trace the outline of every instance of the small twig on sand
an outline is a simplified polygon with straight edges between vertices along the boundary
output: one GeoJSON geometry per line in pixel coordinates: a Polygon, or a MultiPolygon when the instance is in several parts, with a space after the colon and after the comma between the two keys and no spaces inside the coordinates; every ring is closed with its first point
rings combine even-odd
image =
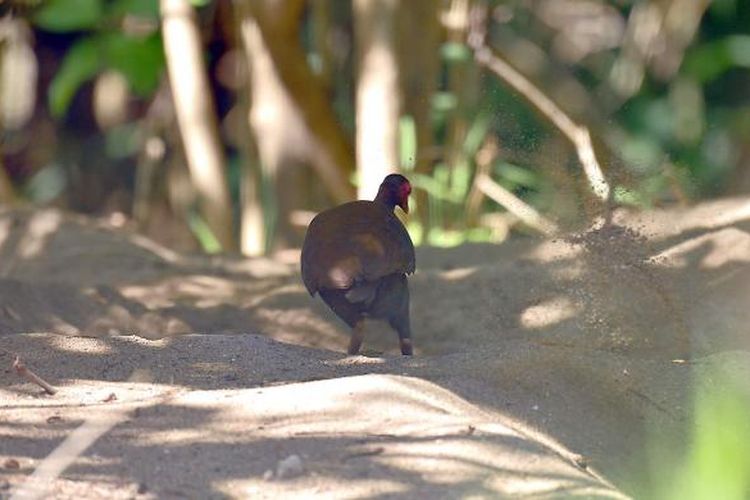
{"type": "Polygon", "coordinates": [[[53,396],[58,390],[55,388],[27,367],[18,355],[16,353],[12,366],[19,375],[38,385],[43,388],[46,393],[53,396]]]}
{"type": "MultiPolygon", "coordinates": [[[[75,429],[48,455],[39,461],[34,471],[16,488],[10,500],[33,500],[49,498],[53,496],[53,486],[57,478],[102,436],[126,419],[130,411],[136,411],[145,404],[167,400],[169,393],[157,398],[148,398],[138,405],[114,405],[101,411],[91,411],[80,426],[75,429]]],[[[139,382],[147,383],[153,380],[149,372],[145,370],[136,369],[127,380],[128,383],[139,382]]]]}
{"type": "Polygon", "coordinates": [[[468,38],[468,44],[474,52],[475,59],[478,64],[487,68],[507,84],[518,92],[546,118],[563,133],[573,145],[593,193],[601,200],[607,201],[611,193],[611,189],[604,175],[594,152],[590,134],[588,128],[573,121],[558,105],[518,71],[498,55],[486,43],[486,28],[487,10],[486,6],[477,6],[472,10],[471,21],[471,27],[468,38]]]}

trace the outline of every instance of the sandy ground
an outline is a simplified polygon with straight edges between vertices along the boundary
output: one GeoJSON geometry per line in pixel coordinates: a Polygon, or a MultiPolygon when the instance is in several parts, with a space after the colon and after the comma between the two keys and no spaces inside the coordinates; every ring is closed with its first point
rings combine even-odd
{"type": "Polygon", "coordinates": [[[396,335],[379,324],[368,325],[364,356],[344,356],[348,333],[319,300],[310,299],[300,282],[294,254],[273,260],[183,256],[97,222],[49,211],[0,213],[0,478],[0,498],[243,498],[293,496],[332,498],[582,497],[615,498],[653,494],[665,471],[653,467],[655,447],[663,465],[683,457],[689,444],[695,387],[719,390],[728,376],[750,391],[750,343],[746,329],[750,315],[750,201],[721,200],[690,209],[616,215],[615,223],[552,241],[519,238],[502,245],[469,245],[454,249],[418,249],[418,272],[410,279],[416,357],[398,356],[396,335]],[[50,397],[11,370],[12,353],[20,354],[28,366],[60,390],[50,397]]]}

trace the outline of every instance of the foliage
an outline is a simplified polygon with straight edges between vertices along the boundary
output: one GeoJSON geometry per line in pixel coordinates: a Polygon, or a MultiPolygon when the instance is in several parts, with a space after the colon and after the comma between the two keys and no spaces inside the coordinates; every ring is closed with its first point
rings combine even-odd
{"type": "Polygon", "coordinates": [[[51,0],[40,7],[32,18],[35,25],[41,29],[56,33],[85,32],[77,37],[66,54],[59,69],[51,83],[48,92],[49,106],[53,115],[59,117],[65,114],[77,90],[85,83],[104,70],[110,69],[120,72],[127,80],[133,92],[142,97],[147,97],[154,92],[164,72],[164,59],[160,36],[156,32],[134,35],[120,30],[112,31],[110,27],[126,16],[134,16],[156,24],[158,17],[158,2],[149,0],[119,0],[111,3],[100,0],[51,0]]]}
{"type": "MultiPolygon", "coordinates": [[[[476,240],[500,241],[517,222],[503,207],[485,197],[480,200],[478,217],[467,217],[481,150],[490,139],[498,142],[500,150],[489,166],[489,177],[528,204],[564,224],[577,222],[585,205],[586,192],[577,156],[559,131],[504,82],[479,67],[467,42],[470,27],[449,20],[463,7],[488,4],[487,44],[569,114],[573,120],[589,127],[617,203],[645,207],[687,202],[711,196],[750,190],[747,141],[750,126],[750,3],[720,0],[708,4],[693,2],[684,14],[696,14],[696,29],[676,33],[664,19],[657,19],[660,29],[650,46],[634,47],[628,36],[645,14],[663,13],[675,2],[580,2],[472,0],[440,3],[441,36],[431,52],[439,62],[436,75],[424,75],[424,95],[418,97],[430,105],[428,122],[404,113],[399,124],[401,166],[422,196],[416,204],[408,225],[416,240],[435,245],[449,245],[476,240]],[[433,143],[427,148],[416,140],[426,127],[433,143]],[[427,169],[418,160],[429,157],[427,169]],[[425,83],[434,78],[436,88],[425,83]],[[622,78],[630,70],[631,80],[622,78]]],[[[126,146],[109,147],[125,138],[120,129],[98,131],[107,145],[106,165],[123,165],[135,172],[144,153],[145,112],[166,72],[159,23],[158,0],[17,0],[38,37],[36,49],[40,55],[52,51],[54,74],[42,82],[55,128],[64,133],[83,113],[75,97],[103,71],[114,71],[126,78],[131,96],[132,120],[126,146]]],[[[302,17],[299,40],[314,71],[319,72],[346,140],[353,141],[356,66],[350,1],[338,0],[302,17]]],[[[229,164],[238,164],[242,148],[226,138],[247,133],[236,125],[236,86],[226,85],[226,58],[238,44],[230,26],[235,19],[230,3],[193,0],[206,32],[206,49],[229,164]]],[[[90,142],[83,137],[77,145],[68,133],[65,154],[55,152],[55,161],[18,159],[33,174],[49,168],[57,173],[36,179],[72,179],[90,142]]],[[[398,47],[402,61],[420,31],[405,29],[398,47]]],[[[180,210],[182,221],[207,248],[211,246],[197,223],[180,210]]],[[[264,204],[267,229],[289,217],[264,204]]],[[[73,198],[84,196],[73,182],[56,182],[73,198]]],[[[260,196],[267,201],[275,188],[267,178],[260,196]]],[[[45,202],[55,190],[35,188],[26,193],[45,193],[45,202]]],[[[167,140],[170,154],[180,147],[175,137],[167,140]]],[[[14,174],[15,182],[29,181],[31,174],[14,174]]],[[[228,176],[234,191],[238,192],[239,176],[228,176]]],[[[134,172],[126,189],[134,195],[134,172]]],[[[318,196],[315,186],[309,186],[311,200],[318,196]]],[[[100,169],[102,178],[117,169],[100,169]]],[[[324,206],[318,201],[305,208],[324,206]]]]}
{"type": "Polygon", "coordinates": [[[35,25],[48,31],[59,32],[71,32],[71,31],[92,29],[96,27],[102,17],[103,11],[103,6],[101,0],[52,0],[42,5],[33,17],[33,21],[35,25]]]}
{"type": "Polygon", "coordinates": [[[656,479],[653,491],[649,492],[644,491],[641,496],[666,499],[695,500],[711,498],[719,498],[729,500],[739,500],[747,498],[750,493],[750,449],[746,446],[750,439],[750,394],[745,383],[729,375],[728,371],[720,369],[698,378],[698,388],[694,397],[694,413],[687,454],[675,464],[670,464],[670,459],[663,459],[665,453],[659,448],[664,445],[659,436],[655,436],[652,444],[653,474],[656,479]]]}

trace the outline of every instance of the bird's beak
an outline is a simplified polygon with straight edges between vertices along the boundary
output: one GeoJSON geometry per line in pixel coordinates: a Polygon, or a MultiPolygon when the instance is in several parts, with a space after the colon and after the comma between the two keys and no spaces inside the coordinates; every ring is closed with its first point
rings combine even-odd
{"type": "Polygon", "coordinates": [[[409,213],[408,198],[409,197],[405,197],[399,204],[400,208],[406,213],[408,214],[409,213]]]}

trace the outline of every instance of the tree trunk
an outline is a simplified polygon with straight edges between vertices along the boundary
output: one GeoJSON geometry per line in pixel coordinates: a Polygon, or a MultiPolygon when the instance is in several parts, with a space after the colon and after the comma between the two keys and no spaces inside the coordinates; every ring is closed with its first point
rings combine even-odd
{"type": "MultiPolygon", "coordinates": [[[[440,61],[440,50],[441,31],[439,21],[439,13],[440,3],[433,0],[409,0],[400,4],[401,14],[399,18],[399,64],[402,69],[401,74],[404,113],[411,115],[414,119],[416,130],[417,154],[414,164],[414,170],[421,175],[431,175],[435,157],[433,153],[435,147],[431,117],[431,99],[437,87],[437,80],[440,61]]],[[[427,193],[421,189],[414,193],[417,207],[416,214],[424,229],[428,228],[429,215],[427,193]]]]}
{"type": "MultiPolygon", "coordinates": [[[[242,17],[241,37],[247,64],[250,70],[249,79],[250,105],[248,109],[247,121],[253,133],[260,161],[261,175],[255,175],[258,184],[263,176],[274,190],[274,196],[263,221],[268,225],[265,232],[272,240],[263,247],[289,244],[293,236],[291,226],[287,216],[291,211],[296,185],[284,186],[283,174],[291,170],[298,170],[305,155],[304,144],[308,141],[307,132],[297,109],[280,80],[273,61],[256,20],[247,10],[241,7],[242,17]]],[[[251,217],[243,221],[243,227],[250,230],[250,226],[260,221],[258,210],[261,204],[260,189],[250,186],[251,179],[246,176],[251,171],[247,171],[243,184],[243,217],[251,217]]]]}
{"type": "Polygon", "coordinates": [[[354,25],[358,64],[356,100],[356,150],[359,186],[358,191],[359,198],[373,199],[384,176],[398,169],[398,127],[400,100],[398,67],[395,45],[397,0],[354,0],[354,25]]]}
{"type": "Polygon", "coordinates": [[[224,250],[235,250],[236,244],[233,234],[232,207],[224,168],[225,160],[219,137],[215,109],[203,59],[203,50],[194,9],[187,0],[161,0],[162,31],[168,71],[179,126],[192,181],[200,197],[201,211],[209,227],[224,250]]]}
{"type": "MultiPolygon", "coordinates": [[[[254,256],[261,255],[268,250],[268,227],[262,199],[262,165],[255,162],[258,157],[258,150],[250,125],[252,93],[249,75],[244,81],[237,96],[237,103],[243,118],[239,120],[238,128],[241,138],[237,141],[243,156],[240,185],[240,250],[245,255],[254,256]]],[[[253,45],[259,43],[255,38],[248,41],[247,37],[259,36],[257,27],[246,2],[235,2],[235,9],[231,13],[240,40],[238,45],[246,60],[246,66],[250,66],[251,51],[260,50],[253,45]]]]}
{"type": "Polygon", "coordinates": [[[323,88],[309,67],[299,39],[299,29],[305,4],[302,0],[260,1],[237,0],[236,5],[241,18],[242,45],[248,67],[251,99],[248,120],[254,137],[266,181],[274,187],[274,208],[264,217],[270,227],[266,234],[273,234],[273,241],[265,246],[275,247],[301,244],[302,232],[292,219],[292,213],[305,207],[303,192],[310,184],[305,166],[312,166],[330,198],[336,203],[352,200],[355,192],[348,178],[354,163],[351,149],[323,88]]]}
{"type": "MultiPolygon", "coordinates": [[[[307,62],[307,56],[300,43],[299,28],[305,4],[304,0],[253,0],[248,4],[260,30],[270,66],[273,70],[274,85],[278,87],[274,92],[282,93],[289,109],[297,116],[293,119],[302,123],[303,142],[299,144],[292,143],[284,137],[282,151],[294,148],[304,151],[304,160],[313,166],[334,202],[339,203],[350,200],[355,193],[348,179],[354,162],[350,145],[323,89],[307,62]]],[[[261,105],[260,98],[255,97],[255,86],[253,104],[261,105]]],[[[253,76],[253,82],[258,84],[260,79],[253,76]]],[[[254,61],[249,61],[255,68],[254,61]]]]}

